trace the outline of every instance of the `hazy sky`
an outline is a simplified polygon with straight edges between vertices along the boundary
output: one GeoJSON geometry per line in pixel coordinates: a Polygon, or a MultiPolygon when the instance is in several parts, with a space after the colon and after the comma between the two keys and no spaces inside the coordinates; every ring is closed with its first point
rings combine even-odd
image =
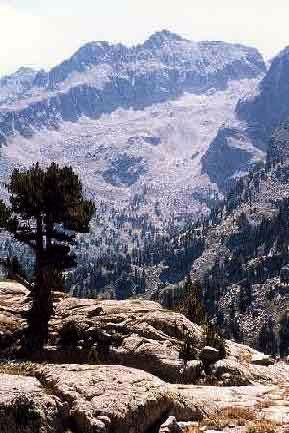
{"type": "Polygon", "coordinates": [[[21,66],[43,67],[47,68],[67,58],[84,43],[94,40],[105,40],[130,44],[143,41],[153,32],[164,29],[168,29],[193,40],[222,40],[247,44],[258,48],[268,59],[289,44],[289,0],[278,0],[274,1],[264,0],[0,0],[0,74],[12,72],[21,66]]]}

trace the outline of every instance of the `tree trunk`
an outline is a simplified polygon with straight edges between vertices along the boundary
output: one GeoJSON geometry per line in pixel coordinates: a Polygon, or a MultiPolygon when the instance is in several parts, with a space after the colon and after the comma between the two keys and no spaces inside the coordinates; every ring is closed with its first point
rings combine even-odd
{"type": "Polygon", "coordinates": [[[46,224],[46,248],[47,248],[51,247],[52,243],[52,239],[53,223],[52,224],[48,215],[48,218],[46,224]]]}
{"type": "Polygon", "coordinates": [[[37,232],[35,253],[36,257],[35,266],[35,284],[31,292],[32,304],[31,308],[28,314],[28,326],[26,336],[26,347],[29,351],[30,356],[41,351],[48,340],[48,325],[53,309],[51,289],[45,271],[45,251],[43,243],[43,221],[41,216],[39,216],[36,221],[37,225],[36,234],[37,232]]]}

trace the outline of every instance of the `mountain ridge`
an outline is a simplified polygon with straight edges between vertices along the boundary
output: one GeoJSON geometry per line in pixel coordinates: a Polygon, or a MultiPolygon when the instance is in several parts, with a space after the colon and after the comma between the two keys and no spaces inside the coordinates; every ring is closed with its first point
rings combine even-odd
{"type": "MultiPolygon", "coordinates": [[[[242,59],[247,68],[246,73],[247,79],[249,74],[253,77],[266,70],[265,63],[260,54],[256,49],[247,47],[239,44],[232,44],[221,42],[193,42],[183,38],[166,30],[154,34],[143,43],[130,47],[120,44],[112,44],[103,41],[97,42],[90,42],[82,46],[68,59],[53,68],[48,72],[43,71],[39,71],[36,76],[34,81],[37,86],[53,90],[57,84],[63,81],[73,72],[84,72],[87,67],[96,66],[102,63],[111,64],[115,64],[131,62],[156,61],[157,59],[166,65],[171,66],[178,63],[180,57],[180,66],[183,62],[182,57],[186,58],[186,62],[197,69],[201,67],[206,71],[206,66],[213,61],[212,57],[208,59],[207,56],[210,55],[210,50],[213,50],[213,57],[220,54],[216,64],[218,68],[218,60],[226,64],[222,50],[227,50],[226,55],[232,57],[230,61],[242,59]],[[157,49],[165,49],[169,49],[163,53],[157,49]],[[175,54],[173,49],[177,50],[175,54]]],[[[235,72],[231,70],[231,75],[235,72]]]]}
{"type": "MultiPolygon", "coordinates": [[[[152,36],[148,43],[129,48],[104,42],[85,45],[69,59],[55,68],[49,73],[39,72],[36,76],[37,87],[30,93],[0,107],[0,141],[1,145],[0,178],[4,183],[14,167],[28,166],[37,161],[45,165],[53,161],[72,166],[80,175],[87,194],[96,202],[98,223],[94,222],[91,242],[81,238],[79,249],[80,255],[89,254],[98,269],[103,255],[106,261],[123,262],[129,253],[133,254],[152,238],[159,238],[198,214],[207,212],[207,197],[218,190],[218,186],[208,178],[206,170],[202,172],[202,158],[223,124],[231,128],[245,128],[236,116],[235,107],[239,99],[250,90],[255,88],[266,70],[262,57],[255,49],[221,42],[192,42],[167,32],[160,32],[152,36]]],[[[264,154],[248,136],[237,143],[249,159],[242,168],[245,172],[252,161],[264,158],[264,154]]],[[[223,157],[230,159],[230,152],[223,157]]]]}

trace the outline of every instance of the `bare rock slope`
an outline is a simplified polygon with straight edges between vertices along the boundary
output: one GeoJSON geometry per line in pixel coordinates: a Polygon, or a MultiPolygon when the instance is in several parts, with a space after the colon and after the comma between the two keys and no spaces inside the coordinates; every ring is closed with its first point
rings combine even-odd
{"type": "MultiPolygon", "coordinates": [[[[55,312],[50,324],[50,332],[49,343],[41,356],[44,360],[58,363],[67,362],[118,364],[147,371],[170,383],[191,383],[206,382],[206,370],[208,379],[222,382],[224,373],[228,373],[227,384],[248,384],[257,381],[276,383],[285,380],[282,371],[284,363],[264,367],[266,360],[262,361],[262,355],[250,348],[227,341],[226,346],[227,356],[224,360],[219,356],[205,360],[203,355],[206,350],[206,337],[202,328],[192,323],[182,315],[162,308],[158,303],[142,300],[111,301],[85,300],[74,298],[58,293],[55,296],[55,312]],[[185,369],[180,355],[186,336],[188,336],[194,349],[185,369]],[[258,366],[252,361],[259,354],[261,361],[258,366]]],[[[29,308],[28,292],[21,286],[15,283],[0,283],[0,313],[1,345],[2,353],[13,353],[21,337],[21,330],[25,325],[25,321],[19,317],[29,308]],[[15,287],[15,295],[11,294],[15,287]]]]}
{"type": "MultiPolygon", "coordinates": [[[[206,424],[208,432],[213,419],[219,419],[228,424],[238,425],[241,410],[243,423],[258,422],[261,413],[271,423],[278,421],[283,427],[288,422],[288,387],[289,367],[284,363],[270,361],[262,354],[242,345],[226,341],[227,358],[203,364],[198,355],[206,349],[204,331],[181,315],[164,309],[158,303],[139,300],[113,301],[81,300],[55,293],[55,313],[51,322],[49,343],[43,355],[48,364],[2,363],[0,367],[0,433],[97,433],[156,433],[169,416],[173,416],[166,425],[173,425],[181,431],[196,431],[206,424]],[[194,342],[195,357],[185,366],[178,356],[186,334],[190,334],[194,342]],[[69,330],[69,338],[73,340],[73,346],[66,347],[64,329],[69,330]],[[96,342],[87,349],[86,344],[94,336],[96,342]],[[209,380],[219,386],[205,386],[209,380]]],[[[22,286],[12,282],[0,283],[0,348],[2,357],[10,347],[10,353],[17,346],[25,321],[22,316],[29,306],[28,291],[22,286]]],[[[159,431],[166,431],[166,426],[159,431]]]]}
{"type": "Polygon", "coordinates": [[[211,426],[218,426],[218,431],[226,431],[226,426],[230,425],[230,432],[246,431],[246,427],[239,429],[238,425],[244,426],[266,421],[277,432],[288,426],[289,418],[288,393],[288,385],[254,385],[246,387],[222,387],[186,385],[169,385],[158,378],[143,371],[117,365],[62,365],[30,366],[29,374],[25,371],[12,374],[14,366],[10,366],[10,374],[0,373],[0,385],[1,433],[64,433],[68,432],[79,433],[156,433],[168,417],[174,416],[180,427],[178,431],[186,432],[186,425],[195,428],[195,432],[211,430],[211,426]]]}

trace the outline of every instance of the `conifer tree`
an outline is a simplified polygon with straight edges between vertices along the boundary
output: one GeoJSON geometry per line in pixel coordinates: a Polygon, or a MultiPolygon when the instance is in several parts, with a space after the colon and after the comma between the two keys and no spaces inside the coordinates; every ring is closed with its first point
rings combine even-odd
{"type": "Polygon", "coordinates": [[[190,275],[188,275],[185,282],[183,290],[184,292],[184,297],[185,301],[183,306],[185,315],[196,324],[202,324],[206,321],[206,316],[203,305],[202,300],[202,290],[200,285],[196,281],[193,285],[190,275]]]}
{"type": "Polygon", "coordinates": [[[280,341],[279,346],[280,356],[283,357],[288,356],[289,352],[289,313],[287,310],[283,315],[280,321],[279,326],[279,339],[280,341]]]}
{"type": "Polygon", "coordinates": [[[0,221],[1,227],[11,232],[16,240],[30,247],[34,253],[35,261],[34,281],[31,285],[31,308],[27,316],[28,326],[26,333],[26,350],[40,350],[47,341],[48,337],[48,323],[53,310],[52,299],[52,289],[61,289],[63,271],[76,265],[75,258],[70,249],[78,232],[85,233],[89,231],[89,224],[95,210],[92,202],[87,200],[83,196],[82,185],[78,176],[73,171],[71,167],[61,167],[53,162],[48,168],[42,169],[38,163],[26,170],[14,170],[7,186],[10,196],[10,204],[9,208],[1,201],[0,206],[0,221]]]}

